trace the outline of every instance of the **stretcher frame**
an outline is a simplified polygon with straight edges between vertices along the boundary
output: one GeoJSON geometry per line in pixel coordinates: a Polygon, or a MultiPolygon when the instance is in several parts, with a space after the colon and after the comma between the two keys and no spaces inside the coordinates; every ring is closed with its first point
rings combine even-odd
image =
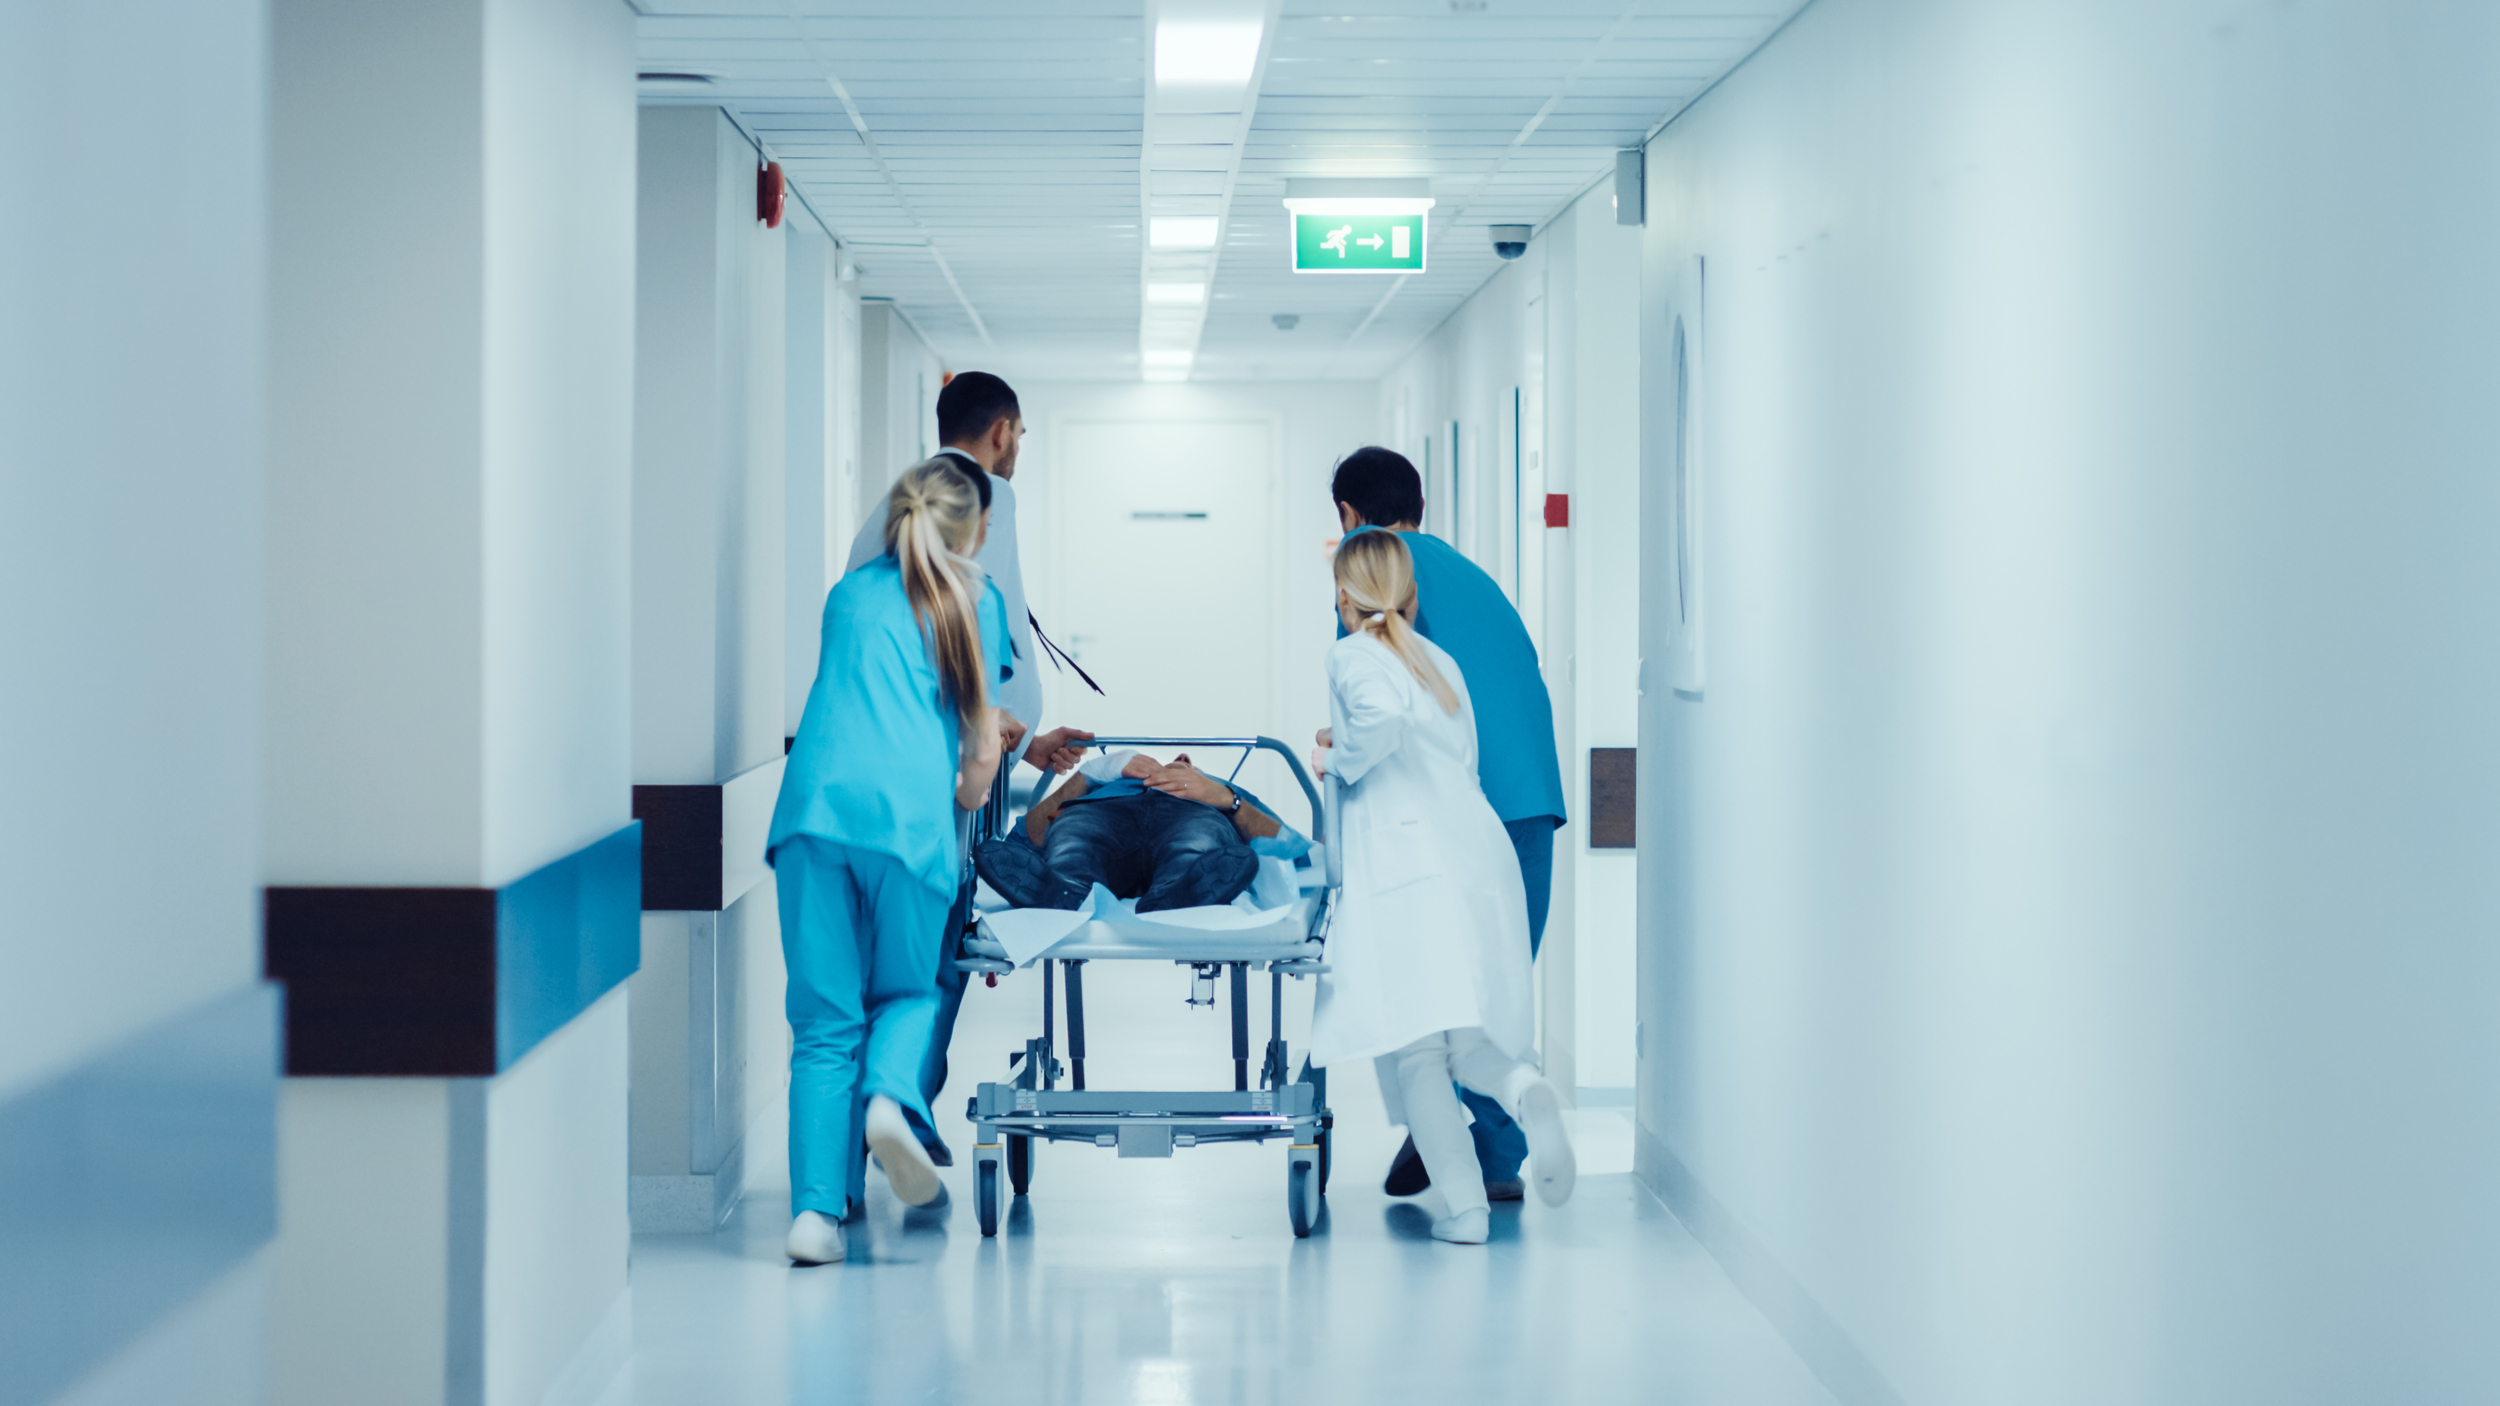
{"type": "MultiPolygon", "coordinates": [[[[1298,1078],[1289,1077],[1289,1053],[1282,1033],[1283,983],[1324,971],[1325,938],[1341,880],[1335,830],[1337,787],[1331,776],[1324,791],[1314,783],[1290,747],[1269,737],[1097,737],[1083,746],[1106,751],[1122,747],[1190,747],[1272,751],[1283,759],[1311,806],[1312,830],[1327,868],[1299,956],[1232,959],[1176,958],[1141,951],[1137,959],[1168,960],[1194,969],[1193,1003],[1213,1004],[1213,981],[1228,972],[1234,1083],[1233,1090],[1106,1091],[1087,1088],[1082,972],[1089,958],[1036,957],[1042,976],[1042,1032],[1010,1056],[1012,1083],[983,1082],[969,1101],[966,1118],[976,1126],[974,1205],[983,1236],[995,1236],[1009,1200],[1029,1193],[1035,1140],[1079,1142],[1116,1150],[1120,1157],[1170,1157],[1179,1147],[1291,1138],[1286,1164],[1288,1217],[1296,1237],[1307,1237],[1318,1220],[1330,1169],[1333,1116],[1326,1103],[1325,1073],[1307,1062],[1298,1078]],[[1249,975],[1255,967],[1270,975],[1270,1033],[1255,1089],[1250,1083],[1249,975]],[[1067,1063],[1058,1059],[1056,985],[1065,987],[1067,1063]]],[[[993,981],[1015,967],[979,934],[983,914],[969,900],[956,969],[993,981]]],[[[965,882],[970,895],[972,843],[1003,836],[1010,819],[1004,767],[989,801],[964,829],[965,882]]]]}

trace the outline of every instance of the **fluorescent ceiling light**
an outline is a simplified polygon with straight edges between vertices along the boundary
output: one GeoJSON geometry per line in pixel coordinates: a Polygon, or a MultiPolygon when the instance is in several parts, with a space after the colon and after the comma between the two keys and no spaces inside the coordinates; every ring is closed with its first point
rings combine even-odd
{"type": "Polygon", "coordinates": [[[1217,239],[1219,222],[1218,217],[1183,217],[1159,216],[1150,218],[1150,246],[1157,249],[1206,249],[1214,247],[1217,239]]]}
{"type": "Polygon", "coordinates": [[[1148,382],[1182,382],[1187,380],[1189,374],[1187,368],[1171,369],[1150,369],[1141,372],[1141,379],[1148,382]]]}
{"type": "Polygon", "coordinates": [[[1435,206],[1435,200],[1428,197],[1389,197],[1370,199],[1350,197],[1304,198],[1287,197],[1282,203],[1294,213],[1322,215],[1396,215],[1425,213],[1435,206]]]}
{"type": "Polygon", "coordinates": [[[1155,32],[1155,82],[1159,87],[1182,86],[1215,87],[1241,87],[1248,83],[1255,68],[1262,34],[1261,23],[1159,22],[1155,32]]]}
{"type": "Polygon", "coordinates": [[[1194,350],[1189,348],[1144,348],[1141,353],[1143,365],[1149,368],[1173,368],[1186,369],[1194,360],[1194,350]]]}
{"type": "Polygon", "coordinates": [[[1182,305],[1199,305],[1205,301],[1206,286],[1199,282],[1155,282],[1148,284],[1146,289],[1147,301],[1151,304],[1182,305]]]}

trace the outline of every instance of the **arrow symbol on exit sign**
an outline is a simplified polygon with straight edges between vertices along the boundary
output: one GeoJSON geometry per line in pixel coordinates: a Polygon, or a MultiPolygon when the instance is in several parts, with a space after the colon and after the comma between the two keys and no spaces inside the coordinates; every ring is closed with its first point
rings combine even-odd
{"type": "Polygon", "coordinates": [[[1353,240],[1355,244],[1378,249],[1386,242],[1380,235],[1373,235],[1353,240]]]}

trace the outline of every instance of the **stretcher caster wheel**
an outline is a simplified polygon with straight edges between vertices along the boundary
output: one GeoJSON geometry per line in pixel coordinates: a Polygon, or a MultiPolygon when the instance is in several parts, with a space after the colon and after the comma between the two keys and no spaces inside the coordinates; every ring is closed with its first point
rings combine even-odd
{"type": "Polygon", "coordinates": [[[1318,1190],[1324,1195],[1328,1187],[1332,1164],[1333,1132],[1324,1129],[1317,1136],[1317,1164],[1318,1190]]]}
{"type": "Polygon", "coordinates": [[[1318,1217],[1322,1192],[1320,1183],[1318,1148],[1314,1145],[1294,1144],[1288,1162],[1288,1211],[1296,1238],[1308,1237],[1318,1217]]]}
{"type": "Polygon", "coordinates": [[[983,1155],[977,1159],[975,1195],[977,1220],[983,1237],[995,1237],[999,1225],[1001,1200],[1000,1192],[999,1160],[995,1155],[983,1155]]]}
{"type": "Polygon", "coordinates": [[[1006,1160],[1009,1180],[1014,1196],[1021,1197],[1028,1193],[1032,1172],[1032,1138],[1010,1134],[1006,1139],[1006,1160]]]}

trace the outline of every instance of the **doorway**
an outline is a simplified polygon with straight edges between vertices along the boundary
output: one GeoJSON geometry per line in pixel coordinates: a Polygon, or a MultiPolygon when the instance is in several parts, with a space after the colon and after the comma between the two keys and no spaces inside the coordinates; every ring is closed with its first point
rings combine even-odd
{"type": "MultiPolygon", "coordinates": [[[[1056,542],[1052,566],[1057,630],[1070,654],[1102,686],[1104,696],[1061,690],[1066,721],[1106,735],[1281,735],[1276,654],[1280,551],[1276,538],[1279,431],[1268,419],[1168,421],[1073,418],[1052,423],[1056,542]]],[[[1298,791],[1279,765],[1263,755],[1241,778],[1298,826],[1304,823],[1298,791]]],[[[1238,753],[1193,757],[1220,775],[1230,771],[1238,753]]]]}

